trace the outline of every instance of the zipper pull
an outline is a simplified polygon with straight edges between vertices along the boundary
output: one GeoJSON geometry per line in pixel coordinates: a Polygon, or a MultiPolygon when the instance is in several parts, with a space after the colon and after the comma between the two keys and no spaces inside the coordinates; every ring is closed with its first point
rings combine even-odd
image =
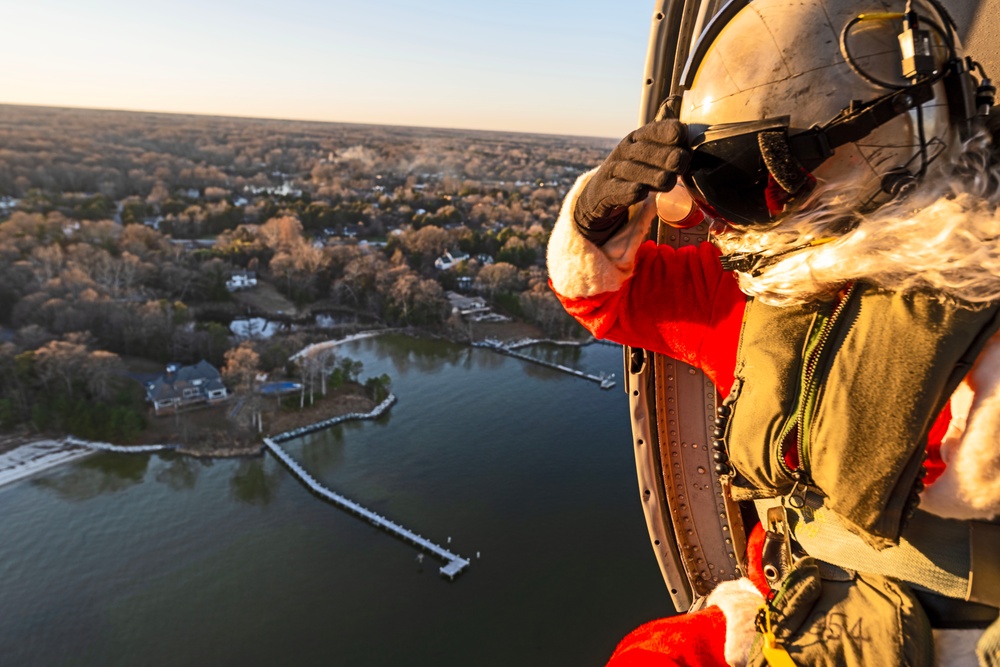
{"type": "Polygon", "coordinates": [[[795,482],[787,497],[787,501],[789,506],[795,509],[801,509],[805,506],[807,490],[807,486],[803,482],[803,476],[800,471],[796,471],[795,482]]]}
{"type": "Polygon", "coordinates": [[[757,631],[763,636],[762,653],[769,667],[797,667],[783,646],[779,644],[772,627],[771,620],[771,613],[769,605],[766,601],[759,608],[755,623],[757,631]]]}

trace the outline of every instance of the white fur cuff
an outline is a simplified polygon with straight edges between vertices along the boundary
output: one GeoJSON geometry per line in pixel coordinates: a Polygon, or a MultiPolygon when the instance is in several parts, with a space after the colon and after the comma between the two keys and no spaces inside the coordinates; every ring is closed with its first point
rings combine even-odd
{"type": "Polygon", "coordinates": [[[574,221],[574,210],[581,191],[596,171],[592,170],[581,175],[565,199],[548,243],[547,260],[549,275],[556,291],[563,296],[573,298],[587,297],[619,289],[632,274],[637,249],[646,238],[650,224],[655,216],[655,202],[652,196],[630,209],[629,220],[623,228],[601,247],[595,245],[579,234],[574,221]]]}
{"type": "Polygon", "coordinates": [[[726,620],[725,656],[727,663],[733,667],[744,667],[748,659],[750,649],[756,634],[755,619],[764,598],[755,586],[746,577],[736,580],[723,582],[716,587],[709,596],[706,602],[707,606],[717,606],[722,610],[726,620]]]}

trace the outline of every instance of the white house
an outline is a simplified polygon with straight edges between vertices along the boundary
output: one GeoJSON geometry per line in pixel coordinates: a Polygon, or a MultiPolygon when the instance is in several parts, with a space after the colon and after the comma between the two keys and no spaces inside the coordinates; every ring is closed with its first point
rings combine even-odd
{"type": "Polygon", "coordinates": [[[469,255],[458,251],[452,252],[446,250],[444,254],[436,259],[434,264],[437,269],[442,270],[447,270],[452,268],[459,263],[469,259],[469,255]]]}
{"type": "Polygon", "coordinates": [[[226,281],[226,288],[230,291],[235,291],[252,287],[257,286],[257,280],[255,272],[247,271],[235,273],[226,281]]]}

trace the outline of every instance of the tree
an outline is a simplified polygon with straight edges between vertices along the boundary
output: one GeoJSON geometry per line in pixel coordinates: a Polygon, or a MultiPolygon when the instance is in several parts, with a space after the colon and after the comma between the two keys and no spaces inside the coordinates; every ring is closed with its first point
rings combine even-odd
{"type": "Polygon", "coordinates": [[[432,266],[435,259],[441,255],[451,244],[451,237],[448,232],[434,225],[428,225],[416,231],[411,231],[404,234],[402,240],[403,248],[415,262],[418,268],[428,268],[432,266]]]}
{"type": "Polygon", "coordinates": [[[110,402],[114,396],[119,381],[126,369],[119,356],[113,353],[102,350],[95,350],[89,354],[84,362],[83,369],[87,390],[92,397],[105,402],[110,402]]]}
{"type": "Polygon", "coordinates": [[[275,251],[288,251],[299,246],[302,240],[302,224],[296,217],[289,215],[285,215],[278,217],[272,218],[259,228],[258,235],[265,245],[275,251]]]}
{"type": "Polygon", "coordinates": [[[35,351],[34,356],[35,366],[40,380],[48,387],[53,390],[64,390],[66,397],[73,397],[75,383],[83,378],[83,372],[87,364],[88,354],[86,347],[78,343],[58,340],[50,342],[35,351]]]}
{"type": "Polygon", "coordinates": [[[397,276],[387,295],[387,316],[403,324],[416,325],[440,324],[448,314],[448,305],[439,282],[429,279],[422,279],[409,268],[396,269],[397,276]]]}
{"type": "Polygon", "coordinates": [[[237,347],[229,350],[224,354],[225,364],[221,373],[226,382],[234,385],[236,393],[251,393],[255,387],[257,375],[260,371],[260,358],[250,342],[243,342],[237,347]]]}
{"type": "Polygon", "coordinates": [[[476,288],[491,296],[501,293],[514,291],[520,283],[520,277],[517,267],[505,262],[499,262],[485,266],[480,270],[476,280],[476,288]]]}
{"type": "Polygon", "coordinates": [[[381,403],[389,395],[391,384],[391,377],[385,373],[379,376],[368,378],[364,384],[366,394],[376,402],[381,403]]]}
{"type": "Polygon", "coordinates": [[[377,314],[381,309],[381,294],[384,290],[384,286],[388,281],[387,275],[390,268],[389,264],[381,253],[362,254],[348,262],[344,269],[342,278],[333,285],[334,296],[341,302],[346,295],[357,307],[366,308],[377,314]]]}

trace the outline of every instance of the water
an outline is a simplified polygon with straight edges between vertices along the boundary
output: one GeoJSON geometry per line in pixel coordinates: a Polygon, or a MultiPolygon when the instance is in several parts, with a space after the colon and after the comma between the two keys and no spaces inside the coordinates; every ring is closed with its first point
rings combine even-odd
{"type": "MultiPolygon", "coordinates": [[[[485,350],[392,336],[354,341],[339,350],[364,362],[364,376],[390,373],[399,402],[380,421],[342,425],[285,446],[322,483],[473,561],[469,569],[451,584],[438,575],[439,563],[399,541],[312,496],[272,458],[203,462],[172,455],[99,455],[0,490],[0,665],[308,665],[383,666],[602,665],[622,635],[642,622],[672,612],[643,524],[631,455],[626,398],[620,387],[604,392],[592,383],[485,350]]],[[[583,349],[527,350],[593,373],[620,372],[620,348],[592,346],[583,349]]]]}

